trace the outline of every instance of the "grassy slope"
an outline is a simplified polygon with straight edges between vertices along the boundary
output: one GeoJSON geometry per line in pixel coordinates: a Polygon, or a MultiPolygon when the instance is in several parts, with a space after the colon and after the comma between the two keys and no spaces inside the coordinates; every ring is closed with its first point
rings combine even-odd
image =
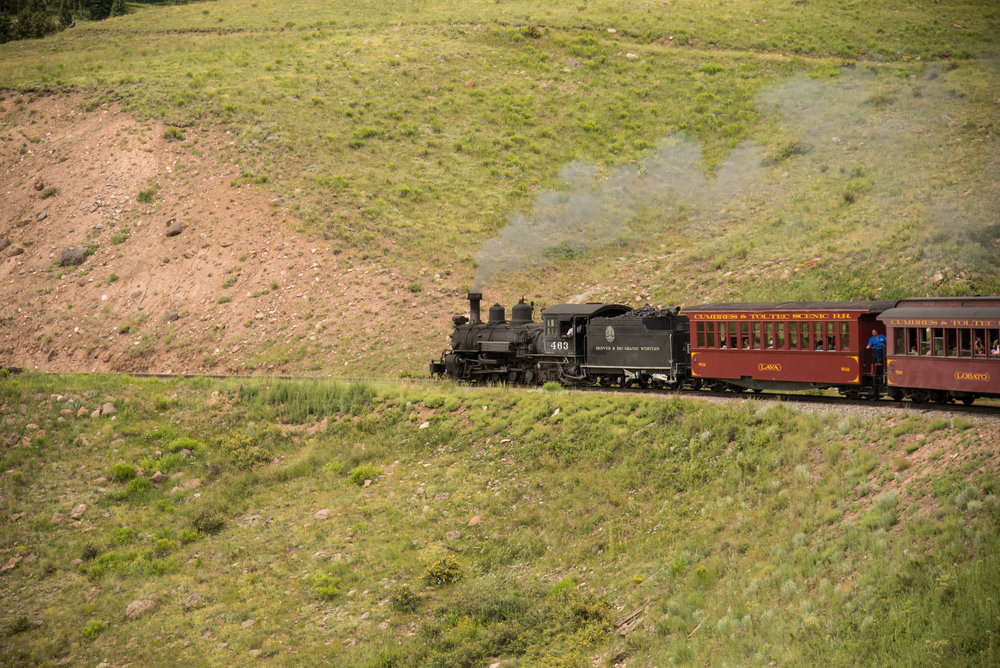
{"type": "Polygon", "coordinates": [[[28,376],[0,381],[0,408],[5,437],[0,484],[0,563],[15,563],[0,578],[5,604],[0,619],[0,656],[5,664],[132,662],[155,665],[240,665],[263,653],[284,665],[483,665],[499,657],[515,665],[589,665],[588,657],[627,658],[629,665],[704,664],[823,664],[992,665],[998,661],[999,577],[996,425],[913,417],[861,421],[749,401],[729,408],[687,400],[391,385],[379,389],[322,382],[300,383],[28,376]],[[157,485],[104,479],[121,464],[183,476],[157,485]],[[424,574],[448,557],[463,577],[450,585],[428,584],[424,574]],[[73,418],[81,406],[89,408],[114,400],[115,417],[73,418]],[[612,630],[613,622],[641,608],[641,622],[623,638],[612,630]],[[134,622],[124,617],[127,604],[147,597],[157,606],[134,622]],[[223,520],[219,533],[192,530],[205,510],[223,520]],[[258,446],[277,459],[243,470],[234,454],[251,463],[258,446]],[[80,502],[88,506],[80,521],[62,518],[80,502]]]}
{"type": "Polygon", "coordinates": [[[991,60],[1000,18],[994,3],[732,2],[718,8],[697,2],[647,3],[462,3],[413,4],[289,2],[259,4],[223,1],[142,11],[98,24],[85,24],[45,41],[0,46],[0,84],[19,87],[78,87],[123,100],[128,110],[181,123],[216,123],[239,136],[232,150],[248,181],[266,181],[287,196],[307,228],[390,264],[453,271],[472,280],[475,253],[516,212],[530,213],[538,196],[559,185],[559,169],[575,160],[594,164],[598,177],[589,187],[600,192],[611,169],[642,164],[663,138],[686,132],[704,157],[686,166],[676,193],[644,200],[628,215],[612,206],[600,223],[620,230],[612,245],[547,255],[555,264],[500,277],[493,288],[507,302],[525,293],[551,302],[581,292],[612,301],[694,301],[719,298],[850,298],[943,292],[997,292],[997,230],[992,205],[997,200],[995,98],[1000,76],[991,60]],[[759,143],[767,168],[754,161],[739,166],[753,173],[739,192],[715,199],[703,197],[734,147],[746,139],[759,143]],[[639,270],[632,286],[622,283],[615,257],[639,270]],[[795,86],[797,76],[822,84],[820,91],[795,86]]]}

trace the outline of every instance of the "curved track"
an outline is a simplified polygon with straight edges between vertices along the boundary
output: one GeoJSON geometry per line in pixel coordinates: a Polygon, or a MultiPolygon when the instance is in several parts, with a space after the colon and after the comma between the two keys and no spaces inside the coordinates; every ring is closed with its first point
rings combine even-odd
{"type": "MultiPolygon", "coordinates": [[[[668,390],[645,388],[621,388],[590,386],[567,387],[567,391],[593,392],[626,396],[642,395],[663,397],[670,396],[726,402],[755,400],[762,401],[780,401],[803,406],[837,409],[858,409],[888,412],[908,412],[925,414],[958,415],[988,419],[1000,419],[1000,404],[967,405],[954,403],[915,403],[911,401],[897,401],[885,398],[874,400],[851,399],[840,396],[770,392],[717,392],[704,389],[696,390],[692,389],[668,390]]],[[[336,380],[348,382],[390,382],[395,381],[425,383],[435,383],[442,382],[432,378],[398,378],[265,375],[151,373],[112,373],[108,375],[125,375],[140,378],[157,378],[166,380],[188,377],[199,377],[223,380],[228,379],[265,380],[336,380]]],[[[0,366],[0,369],[14,375],[22,373],[21,368],[0,366]]],[[[469,387],[483,387],[483,384],[468,384],[469,387]]]]}

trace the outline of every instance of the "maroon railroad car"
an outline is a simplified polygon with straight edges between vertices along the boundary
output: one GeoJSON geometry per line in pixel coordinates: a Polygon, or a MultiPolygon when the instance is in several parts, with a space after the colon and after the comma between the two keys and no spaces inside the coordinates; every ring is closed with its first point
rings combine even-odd
{"type": "Polygon", "coordinates": [[[783,391],[835,387],[848,396],[878,396],[882,380],[874,373],[871,355],[866,346],[872,330],[885,331],[876,316],[895,305],[889,301],[864,301],[859,302],[759,303],[736,304],[732,303],[709,304],[685,309],[683,313],[690,319],[691,374],[695,382],[716,390],[729,389],[734,391],[771,389],[783,391]]]}
{"type": "Polygon", "coordinates": [[[982,396],[1000,397],[1000,297],[967,297],[963,298],[919,298],[900,300],[895,307],[882,313],[878,318],[887,328],[887,387],[889,395],[897,399],[908,397],[915,401],[934,401],[943,403],[955,398],[968,404],[982,396]]]}

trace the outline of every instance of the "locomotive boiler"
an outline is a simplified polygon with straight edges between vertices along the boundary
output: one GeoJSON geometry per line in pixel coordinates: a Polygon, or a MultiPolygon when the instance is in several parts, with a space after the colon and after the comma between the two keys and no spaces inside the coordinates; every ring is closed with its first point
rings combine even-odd
{"type": "Polygon", "coordinates": [[[430,364],[431,374],[444,375],[454,379],[488,382],[532,383],[538,381],[537,357],[543,325],[533,321],[533,306],[522,299],[511,310],[511,320],[507,321],[504,307],[496,303],[490,307],[486,323],[481,320],[481,292],[469,292],[468,297],[470,305],[469,316],[454,316],[452,320],[455,327],[451,337],[451,346],[438,361],[430,364]]]}

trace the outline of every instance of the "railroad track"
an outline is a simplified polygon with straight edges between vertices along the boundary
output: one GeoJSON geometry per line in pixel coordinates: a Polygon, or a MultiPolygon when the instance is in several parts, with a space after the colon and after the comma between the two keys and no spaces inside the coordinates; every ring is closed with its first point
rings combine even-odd
{"type": "Polygon", "coordinates": [[[965,415],[1000,420],[1000,405],[980,404],[967,405],[955,403],[916,403],[909,401],[897,401],[885,398],[877,400],[850,399],[842,396],[804,394],[772,392],[750,392],[736,393],[724,391],[718,392],[704,389],[664,390],[633,388],[628,389],[596,387],[580,387],[572,389],[590,392],[601,392],[626,396],[633,396],[637,394],[656,396],[672,395],[696,399],[708,399],[727,402],[748,401],[778,401],[801,406],[821,407],[841,409],[850,408],[872,411],[888,411],[930,415],[936,414],[965,415]]]}
{"type": "MultiPolygon", "coordinates": [[[[718,392],[704,389],[662,390],[647,388],[616,388],[583,386],[570,388],[569,391],[592,392],[624,396],[642,395],[659,397],[678,396],[695,399],[706,399],[725,402],[750,401],[778,401],[800,406],[898,412],[928,415],[959,415],[1000,420],[1000,405],[983,404],[970,406],[956,403],[917,403],[885,399],[873,400],[851,399],[841,396],[768,392],[750,392],[736,393],[724,391],[718,392]]],[[[334,380],[344,382],[403,382],[437,384],[444,381],[432,378],[340,377],[316,376],[229,374],[191,373],[107,372],[107,375],[125,375],[137,378],[155,378],[165,380],[198,377],[222,380],[276,380],[301,381],[334,380]]],[[[4,370],[13,375],[21,374],[23,370],[17,367],[0,366],[0,370],[4,370]]],[[[470,384],[466,387],[485,387],[477,384],[470,384]]]]}

